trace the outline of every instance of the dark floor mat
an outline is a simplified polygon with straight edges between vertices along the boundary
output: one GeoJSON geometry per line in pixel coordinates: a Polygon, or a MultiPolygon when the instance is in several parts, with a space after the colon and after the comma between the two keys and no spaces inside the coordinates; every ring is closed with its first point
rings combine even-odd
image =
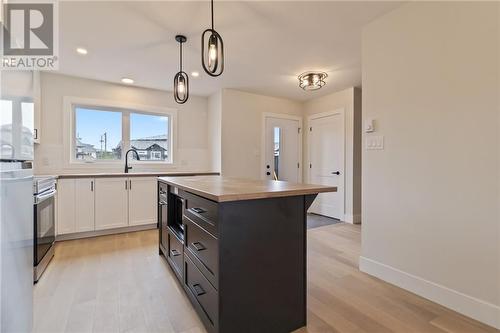
{"type": "Polygon", "coordinates": [[[336,224],[341,222],[340,220],[320,215],[314,214],[309,214],[308,212],[307,217],[307,228],[310,229],[328,225],[336,224]]]}

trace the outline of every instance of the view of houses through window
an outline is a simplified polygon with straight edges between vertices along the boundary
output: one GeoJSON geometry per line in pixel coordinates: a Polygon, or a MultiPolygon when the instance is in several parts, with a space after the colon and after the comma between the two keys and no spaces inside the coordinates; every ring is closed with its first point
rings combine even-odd
{"type": "Polygon", "coordinates": [[[34,103],[27,98],[15,98],[11,100],[0,99],[0,151],[2,156],[14,156],[15,151],[15,147],[19,147],[17,152],[24,156],[30,156],[33,152],[34,110],[34,103]]]}
{"type": "MultiPolygon", "coordinates": [[[[130,116],[130,147],[137,150],[140,160],[149,161],[163,161],[168,160],[168,117],[164,116],[151,115],[147,114],[131,113],[130,116]]],[[[121,150],[121,141],[116,150],[121,150]]]]}
{"type": "Polygon", "coordinates": [[[101,110],[82,107],[75,107],[75,142],[74,147],[76,160],[89,161],[109,161],[122,159],[122,155],[130,148],[136,149],[141,161],[169,161],[169,116],[122,111],[101,110]],[[129,127],[125,133],[126,137],[122,137],[125,116],[129,118],[129,127]]]}

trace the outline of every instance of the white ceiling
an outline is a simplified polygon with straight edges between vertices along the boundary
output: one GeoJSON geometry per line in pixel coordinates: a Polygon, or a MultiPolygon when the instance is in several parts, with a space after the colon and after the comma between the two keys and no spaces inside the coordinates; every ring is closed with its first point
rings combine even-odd
{"type": "Polygon", "coordinates": [[[400,2],[280,2],[265,1],[259,2],[215,2],[215,28],[223,37],[226,57],[225,70],[221,77],[212,78],[205,74],[201,67],[201,34],[210,24],[210,2],[181,2],[117,1],[105,2],[85,1],[80,2],[66,1],[60,3],[60,73],[118,83],[122,77],[132,77],[138,86],[172,91],[174,73],[178,72],[178,46],[173,37],[180,32],[188,37],[188,41],[184,46],[184,71],[199,71],[201,76],[190,80],[191,94],[208,96],[222,88],[231,88],[297,100],[306,100],[361,84],[361,32],[364,25],[399,6],[400,2]],[[327,85],[317,92],[304,92],[298,86],[297,74],[309,70],[320,70],[328,73],[327,85]],[[88,55],[82,56],[74,52],[77,47],[88,48],[88,55]]]}

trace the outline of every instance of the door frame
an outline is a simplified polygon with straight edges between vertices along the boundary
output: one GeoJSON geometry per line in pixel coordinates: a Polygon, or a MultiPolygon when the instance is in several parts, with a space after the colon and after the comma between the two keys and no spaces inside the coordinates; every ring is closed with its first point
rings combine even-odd
{"type": "Polygon", "coordinates": [[[288,114],[275,113],[267,112],[262,112],[261,139],[261,179],[266,179],[265,175],[266,169],[265,165],[266,155],[265,157],[266,149],[266,144],[265,140],[266,136],[266,118],[275,118],[289,120],[295,120],[299,122],[299,146],[298,157],[299,161],[298,176],[298,182],[302,184],[303,174],[303,124],[303,119],[301,116],[297,116],[288,114]]]}
{"type": "MultiPolygon", "coordinates": [[[[310,129],[312,120],[323,118],[339,114],[342,118],[342,130],[343,132],[342,139],[343,173],[342,172],[343,184],[344,188],[343,189],[342,204],[343,210],[341,214],[341,221],[345,221],[346,217],[346,209],[345,205],[346,199],[346,137],[346,116],[344,108],[339,108],[333,110],[314,114],[307,116],[307,132],[306,136],[307,156],[307,165],[309,166],[311,163],[311,133],[310,129]]],[[[306,169],[306,178],[309,183],[311,183],[311,170],[308,166],[306,169]]]]}

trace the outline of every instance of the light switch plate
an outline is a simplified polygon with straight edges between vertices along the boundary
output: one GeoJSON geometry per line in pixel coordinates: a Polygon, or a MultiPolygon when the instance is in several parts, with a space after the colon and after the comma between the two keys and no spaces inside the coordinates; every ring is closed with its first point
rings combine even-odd
{"type": "Polygon", "coordinates": [[[365,149],[368,150],[383,150],[384,148],[384,136],[370,136],[366,137],[365,145],[365,149]]]}

